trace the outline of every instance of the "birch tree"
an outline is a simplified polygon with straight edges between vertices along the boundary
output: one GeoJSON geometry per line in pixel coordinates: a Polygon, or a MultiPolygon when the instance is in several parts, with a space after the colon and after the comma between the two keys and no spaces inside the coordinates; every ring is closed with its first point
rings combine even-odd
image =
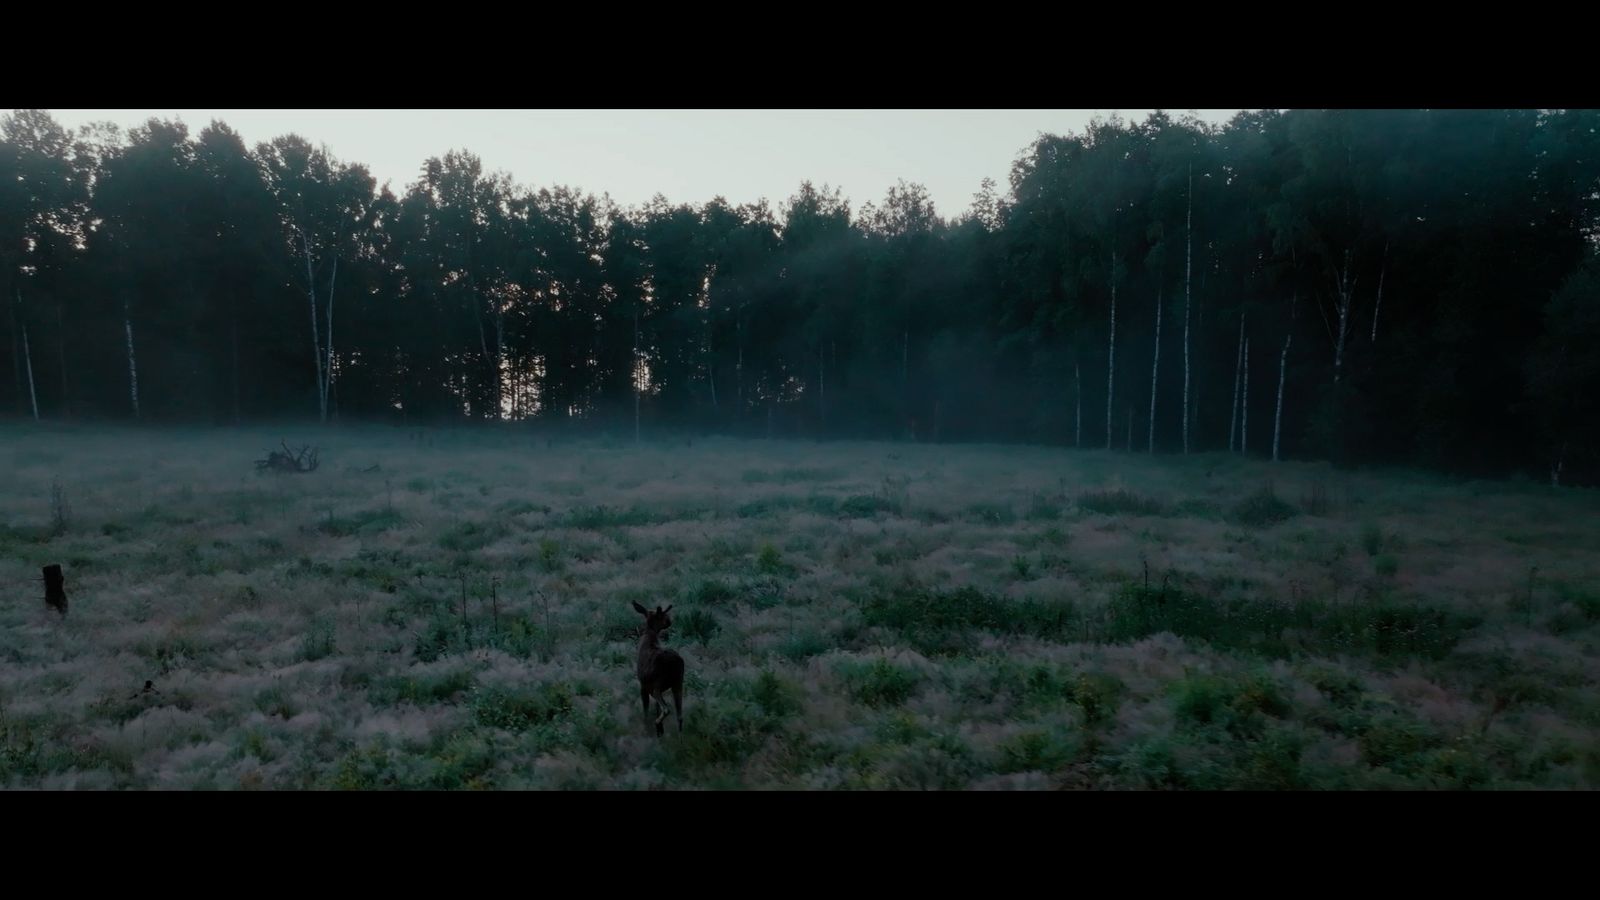
{"type": "Polygon", "coordinates": [[[1153,454],[1155,424],[1156,420],[1160,349],[1162,297],[1160,289],[1158,289],[1155,320],[1154,347],[1152,367],[1151,390],[1147,454],[1153,454]]]}
{"type": "Polygon", "coordinates": [[[131,411],[134,418],[139,419],[141,415],[140,411],[138,377],[138,373],[134,345],[134,334],[131,313],[131,304],[125,292],[123,299],[123,313],[126,355],[129,375],[129,384],[131,411]]]}
{"type": "Polygon", "coordinates": [[[1284,345],[1280,358],[1280,376],[1275,407],[1273,446],[1273,453],[1272,458],[1275,463],[1280,459],[1279,453],[1287,357],[1292,340],[1297,309],[1297,293],[1292,295],[1290,307],[1291,315],[1285,337],[1284,345]]]}
{"type": "Polygon", "coordinates": [[[1279,453],[1283,404],[1283,397],[1286,374],[1286,361],[1293,335],[1291,330],[1286,336],[1280,360],[1280,378],[1278,386],[1274,424],[1272,460],[1276,463],[1280,458],[1279,453]]]}
{"type": "MultiPolygon", "coordinates": [[[[31,405],[32,418],[36,421],[40,419],[30,350],[26,321],[20,323],[21,353],[20,358],[26,371],[28,394],[31,405]]],[[[20,289],[17,290],[15,310],[21,310],[22,304],[20,289]]],[[[13,322],[15,328],[20,317],[14,311],[13,322]]]]}
{"type": "Polygon", "coordinates": [[[1106,448],[1108,452],[1112,447],[1113,398],[1115,374],[1115,344],[1117,295],[1116,264],[1116,257],[1114,249],[1111,258],[1111,297],[1108,342],[1108,363],[1106,421],[1106,448]]]}
{"type": "Polygon", "coordinates": [[[1378,326],[1378,322],[1383,292],[1384,279],[1386,272],[1389,245],[1386,241],[1377,287],[1370,340],[1375,345],[1378,326]]]}
{"type": "Polygon", "coordinates": [[[1192,277],[1192,201],[1193,181],[1191,165],[1188,180],[1188,197],[1186,217],[1185,313],[1184,318],[1184,383],[1182,420],[1183,424],[1183,453],[1188,454],[1190,447],[1189,425],[1190,419],[1190,311],[1192,303],[1191,287],[1192,277]]]}
{"type": "Polygon", "coordinates": [[[1238,423],[1240,403],[1240,387],[1244,363],[1245,329],[1245,314],[1241,311],[1240,325],[1236,358],[1236,374],[1233,392],[1232,411],[1230,419],[1229,446],[1230,453],[1236,450],[1236,436],[1238,432],[1238,423]]]}
{"type": "Polygon", "coordinates": [[[1076,391],[1075,436],[1075,447],[1081,449],[1082,443],[1082,385],[1080,364],[1074,359],[1074,380],[1076,391]]]}
{"type": "Polygon", "coordinates": [[[1247,337],[1244,342],[1242,363],[1243,369],[1243,391],[1241,407],[1240,450],[1241,454],[1247,455],[1248,414],[1248,390],[1249,376],[1248,361],[1249,341],[1247,337]]]}
{"type": "Polygon", "coordinates": [[[292,254],[296,257],[307,305],[314,377],[320,422],[327,423],[332,415],[338,362],[333,337],[336,291],[341,257],[353,256],[359,244],[358,235],[373,228],[374,181],[364,166],[342,164],[323,148],[317,148],[294,134],[258,145],[257,151],[292,254]]]}
{"type": "Polygon", "coordinates": [[[1334,288],[1335,312],[1337,324],[1335,329],[1329,325],[1330,338],[1333,342],[1334,358],[1334,384],[1339,384],[1341,380],[1344,351],[1347,341],[1348,331],[1355,287],[1355,280],[1351,273],[1351,253],[1346,250],[1342,266],[1334,276],[1334,288]]]}

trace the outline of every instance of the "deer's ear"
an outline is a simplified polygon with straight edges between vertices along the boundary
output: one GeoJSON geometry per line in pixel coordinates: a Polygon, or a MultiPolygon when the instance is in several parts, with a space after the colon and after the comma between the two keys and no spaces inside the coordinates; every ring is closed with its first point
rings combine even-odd
{"type": "Polygon", "coordinates": [[[649,611],[643,607],[635,600],[632,604],[633,607],[639,614],[649,616],[649,611]]]}
{"type": "Polygon", "coordinates": [[[665,613],[670,612],[670,611],[673,607],[673,605],[669,605],[661,612],[665,613]]]}

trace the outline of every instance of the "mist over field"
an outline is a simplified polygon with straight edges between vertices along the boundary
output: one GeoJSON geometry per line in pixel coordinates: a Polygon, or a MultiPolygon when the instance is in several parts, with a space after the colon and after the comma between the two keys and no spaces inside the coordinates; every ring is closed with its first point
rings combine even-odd
{"type": "MultiPolygon", "coordinates": [[[[64,125],[42,109],[0,116],[0,789],[1594,789],[1600,767],[1600,115],[1592,110],[1244,110],[1223,122],[1161,113],[1039,134],[961,207],[903,180],[878,198],[849,197],[823,179],[846,172],[849,153],[815,151],[819,176],[781,199],[612,201],[599,147],[592,184],[530,186],[463,149],[421,159],[413,180],[395,185],[303,134],[249,143],[225,122],[64,125]]],[[[950,184],[967,120],[953,113],[918,161],[950,184]]],[[[816,115],[810,140],[837,150],[887,133],[816,115]]]]}

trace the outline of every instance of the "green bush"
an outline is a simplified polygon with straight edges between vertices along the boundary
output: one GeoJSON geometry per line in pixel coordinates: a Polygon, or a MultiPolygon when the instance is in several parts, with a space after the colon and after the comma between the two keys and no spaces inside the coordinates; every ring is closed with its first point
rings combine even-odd
{"type": "Polygon", "coordinates": [[[853,662],[841,665],[839,672],[849,695],[857,701],[873,707],[894,706],[901,705],[913,695],[921,683],[921,675],[914,670],[895,664],[884,658],[878,658],[867,664],[853,662]]]}

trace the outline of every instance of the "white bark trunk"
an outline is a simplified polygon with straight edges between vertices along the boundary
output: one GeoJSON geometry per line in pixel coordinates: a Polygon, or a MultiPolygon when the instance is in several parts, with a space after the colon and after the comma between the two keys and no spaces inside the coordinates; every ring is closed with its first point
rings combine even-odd
{"type": "Polygon", "coordinates": [[[1076,412],[1075,447],[1081,448],[1082,430],[1082,397],[1081,372],[1079,364],[1075,361],[1076,412]]]}
{"type": "Polygon", "coordinates": [[[1231,410],[1229,441],[1229,451],[1233,452],[1236,448],[1236,440],[1239,409],[1240,387],[1244,356],[1244,344],[1245,316],[1241,312],[1241,320],[1238,345],[1238,350],[1236,356],[1236,373],[1231,410]]]}
{"type": "Polygon", "coordinates": [[[719,407],[716,389],[716,382],[714,366],[709,358],[707,364],[707,374],[714,414],[719,411],[719,407]]]}
{"type": "Polygon", "coordinates": [[[1158,300],[1156,309],[1154,351],[1153,357],[1147,453],[1153,454],[1153,442],[1156,418],[1159,368],[1159,359],[1161,327],[1162,295],[1158,289],[1158,300]]]}
{"type": "Polygon", "coordinates": [[[1113,251],[1111,269],[1111,295],[1110,322],[1108,342],[1108,369],[1106,419],[1106,450],[1110,450],[1112,446],[1112,432],[1114,381],[1114,364],[1116,313],[1115,255],[1113,251]]]}
{"type": "Polygon", "coordinates": [[[231,330],[232,360],[232,378],[233,422],[237,427],[241,422],[241,413],[239,371],[238,334],[238,315],[236,304],[231,330]]]}
{"type": "Polygon", "coordinates": [[[495,327],[496,333],[496,356],[495,361],[496,383],[496,406],[494,418],[499,419],[506,418],[506,365],[504,331],[504,317],[501,301],[497,299],[495,327]]]}
{"type": "Polygon", "coordinates": [[[1286,368],[1287,356],[1292,340],[1292,332],[1286,338],[1280,361],[1280,380],[1278,386],[1274,426],[1272,458],[1275,463],[1281,458],[1279,454],[1284,391],[1286,376],[1286,368]]]}
{"type": "Polygon", "coordinates": [[[315,296],[314,269],[308,239],[303,231],[301,233],[303,253],[307,272],[307,285],[316,382],[318,393],[320,418],[324,423],[327,419],[327,399],[324,355],[321,347],[320,334],[315,296]]]}
{"type": "Polygon", "coordinates": [[[1349,276],[1350,260],[1350,253],[1346,251],[1344,267],[1339,279],[1338,302],[1338,331],[1335,343],[1335,385],[1340,382],[1342,374],[1342,358],[1348,332],[1349,318],[1352,303],[1353,287],[1349,276]]]}
{"type": "Polygon", "coordinates": [[[125,326],[126,348],[129,369],[131,410],[135,419],[140,418],[140,411],[138,383],[133,330],[130,317],[125,306],[125,326]]]}
{"type": "Polygon", "coordinates": [[[1185,285],[1183,422],[1183,453],[1188,454],[1190,447],[1189,423],[1190,419],[1190,310],[1192,303],[1191,287],[1192,275],[1192,165],[1189,174],[1188,195],[1188,210],[1186,216],[1186,262],[1185,285]]]}
{"type": "Polygon", "coordinates": [[[31,363],[31,353],[26,325],[23,323],[21,335],[30,399],[33,417],[36,421],[40,419],[35,387],[34,373],[31,363]]]}
{"type": "Polygon", "coordinates": [[[1384,253],[1384,260],[1380,272],[1380,277],[1378,282],[1374,312],[1371,333],[1371,340],[1375,345],[1383,289],[1384,277],[1386,273],[1386,260],[1388,248],[1388,244],[1386,242],[1384,253]]]}
{"type": "Polygon", "coordinates": [[[328,418],[333,392],[334,370],[333,318],[334,290],[336,284],[338,257],[336,254],[333,259],[329,290],[327,294],[327,308],[326,359],[324,367],[324,382],[323,393],[324,421],[328,418]]]}
{"type": "Polygon", "coordinates": [[[636,307],[634,315],[633,372],[633,384],[635,396],[635,440],[636,444],[640,442],[640,397],[641,389],[639,349],[639,335],[638,312],[636,307]]]}
{"type": "Polygon", "coordinates": [[[1243,354],[1243,391],[1241,409],[1240,449],[1241,454],[1247,454],[1248,414],[1248,382],[1249,378],[1248,359],[1249,342],[1247,338],[1244,343],[1243,354]]]}

